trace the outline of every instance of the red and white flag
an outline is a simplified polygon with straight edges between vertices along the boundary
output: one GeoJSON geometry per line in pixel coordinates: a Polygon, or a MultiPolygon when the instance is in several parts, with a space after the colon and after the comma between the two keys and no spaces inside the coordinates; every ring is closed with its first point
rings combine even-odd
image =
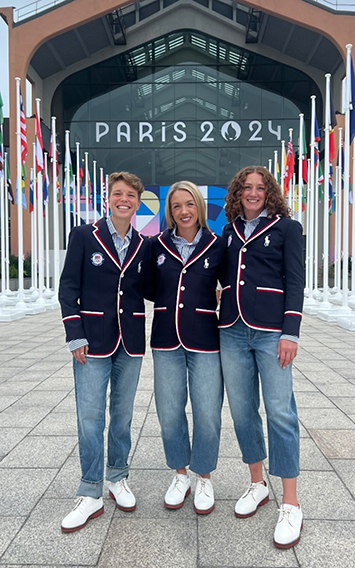
{"type": "Polygon", "coordinates": [[[43,156],[43,143],[41,131],[40,120],[38,113],[38,111],[36,108],[35,125],[36,150],[36,169],[37,173],[42,172],[44,167],[43,156]]]}
{"type": "Polygon", "coordinates": [[[28,154],[27,137],[27,131],[25,115],[21,90],[20,91],[20,121],[21,143],[21,161],[22,165],[24,165],[26,160],[27,152],[28,154]]]}

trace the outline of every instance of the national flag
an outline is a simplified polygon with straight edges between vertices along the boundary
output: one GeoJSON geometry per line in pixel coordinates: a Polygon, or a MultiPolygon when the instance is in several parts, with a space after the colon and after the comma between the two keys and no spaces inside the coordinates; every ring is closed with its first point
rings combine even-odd
{"type": "Polygon", "coordinates": [[[14,197],[11,180],[10,177],[10,172],[8,162],[8,156],[6,156],[6,167],[7,179],[7,183],[8,199],[10,200],[13,205],[14,203],[14,197]]]}
{"type": "Polygon", "coordinates": [[[44,169],[43,182],[43,214],[45,217],[45,205],[48,204],[49,199],[48,194],[49,180],[47,171],[45,165],[44,169]]]}
{"type": "MultiPolygon", "coordinates": [[[[59,171],[58,154],[57,147],[56,143],[53,143],[53,137],[51,133],[50,144],[49,153],[49,157],[52,165],[54,161],[55,158],[56,162],[56,167],[55,176],[58,177],[59,175],[59,171]]],[[[53,171],[51,167],[52,172],[53,174],[53,171]]]]}
{"type": "Polygon", "coordinates": [[[319,161],[318,168],[318,186],[319,196],[318,194],[319,200],[322,200],[323,196],[323,194],[322,185],[324,181],[324,177],[321,164],[319,161]]]}
{"type": "MultiPolygon", "coordinates": [[[[27,210],[27,203],[25,193],[25,182],[27,178],[27,175],[25,166],[23,163],[21,170],[21,183],[22,203],[22,207],[27,210]]],[[[16,204],[18,204],[18,190],[17,181],[16,184],[16,204]]]]}
{"type": "Polygon", "coordinates": [[[328,208],[329,214],[332,214],[333,210],[333,200],[335,204],[333,189],[333,167],[331,162],[329,165],[329,197],[328,208]]]}
{"type": "Polygon", "coordinates": [[[274,176],[278,184],[282,183],[281,182],[280,168],[279,165],[278,156],[276,153],[276,160],[274,176]]]}
{"type": "Polygon", "coordinates": [[[355,136],[355,77],[352,59],[351,58],[350,65],[350,102],[349,100],[350,106],[350,144],[351,144],[355,136]]]}
{"type": "Polygon", "coordinates": [[[291,137],[289,139],[287,150],[287,155],[285,173],[284,183],[285,195],[288,193],[291,179],[293,178],[294,172],[294,158],[293,147],[291,137]]]}
{"type": "Polygon", "coordinates": [[[20,122],[21,144],[21,163],[25,165],[26,157],[28,152],[27,139],[27,132],[26,121],[21,90],[20,91],[20,122]]]}
{"type": "Polygon", "coordinates": [[[314,149],[315,153],[314,162],[315,167],[317,167],[317,164],[319,160],[319,147],[318,143],[320,142],[320,135],[317,118],[315,115],[315,121],[314,130],[315,134],[314,139],[314,149]]]}
{"type": "MultiPolygon", "coordinates": [[[[70,205],[71,197],[72,196],[74,196],[75,190],[72,164],[70,150],[69,146],[66,146],[65,155],[65,171],[70,173],[69,174],[69,195],[68,199],[66,196],[66,200],[70,205]]],[[[65,181],[63,189],[63,195],[67,196],[67,192],[66,185],[67,175],[65,175],[65,181]]]]}
{"type": "Polygon", "coordinates": [[[337,121],[332,97],[331,88],[330,90],[330,102],[329,115],[327,118],[327,123],[330,127],[329,138],[329,160],[332,161],[336,156],[335,139],[335,135],[334,131],[336,124],[337,126],[337,121]]]}
{"type": "Polygon", "coordinates": [[[81,196],[85,195],[85,186],[83,182],[84,180],[84,173],[82,167],[80,167],[79,172],[79,178],[80,194],[81,196]]]}
{"type": "Polygon", "coordinates": [[[32,213],[34,209],[34,183],[33,174],[33,170],[31,167],[30,175],[30,179],[29,198],[29,212],[32,213]]]}
{"type": "Polygon", "coordinates": [[[36,107],[35,123],[35,127],[36,149],[36,172],[38,173],[42,171],[44,166],[43,159],[43,143],[41,131],[40,119],[39,117],[37,108],[36,107]]]}
{"type": "Polygon", "coordinates": [[[304,183],[308,184],[308,169],[307,148],[306,137],[305,126],[303,129],[303,146],[302,151],[303,149],[302,156],[302,180],[303,178],[304,183]]]}

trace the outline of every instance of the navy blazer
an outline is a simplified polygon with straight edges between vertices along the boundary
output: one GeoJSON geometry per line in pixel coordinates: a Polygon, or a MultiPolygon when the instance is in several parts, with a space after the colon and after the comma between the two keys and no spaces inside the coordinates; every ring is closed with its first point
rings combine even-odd
{"type": "Polygon", "coordinates": [[[203,228],[201,240],[184,266],[168,229],[152,239],[152,258],[153,274],[155,282],[155,295],[154,316],[152,328],[151,345],[152,349],[161,349],[172,350],[181,345],[189,351],[206,352],[219,352],[218,320],[216,313],[216,290],[217,280],[221,278],[225,257],[226,243],[223,238],[215,235],[208,229],[203,228]]]}
{"type": "Polygon", "coordinates": [[[123,266],[120,265],[117,253],[105,219],[101,219],[96,223],[73,228],[70,234],[68,249],[59,287],[59,299],[61,306],[67,341],[83,338],[87,338],[89,345],[89,357],[107,357],[113,354],[121,341],[127,353],[132,356],[142,356],[145,351],[145,322],[144,291],[149,269],[149,240],[144,238],[133,228],[132,237],[123,266]]]}
{"type": "Polygon", "coordinates": [[[270,218],[261,218],[258,226],[248,239],[244,239],[244,223],[240,218],[224,227],[223,234],[227,240],[228,257],[226,274],[223,283],[219,327],[230,327],[240,317],[251,328],[268,331],[280,331],[284,334],[299,336],[299,332],[302,313],[304,286],[304,279],[302,227],[297,221],[277,215],[270,218]]]}

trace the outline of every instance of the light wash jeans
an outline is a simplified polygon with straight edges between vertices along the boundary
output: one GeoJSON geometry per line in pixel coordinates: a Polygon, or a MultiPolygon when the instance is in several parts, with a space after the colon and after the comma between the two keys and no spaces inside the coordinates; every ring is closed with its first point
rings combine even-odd
{"type": "Polygon", "coordinates": [[[82,479],[76,495],[80,496],[101,497],[103,493],[104,461],[104,435],[107,388],[109,381],[111,386],[110,399],[110,422],[108,434],[108,451],[106,477],[110,482],[116,482],[128,476],[128,456],[131,446],[131,436],[130,431],[134,400],[139,378],[142,361],[142,357],[130,357],[125,351],[121,344],[114,356],[106,358],[99,358],[87,357],[85,364],[80,364],[74,358],[74,373],[79,445],[82,479]]]}
{"type": "Polygon", "coordinates": [[[254,330],[250,328],[240,319],[232,326],[220,330],[222,370],[235,430],[245,463],[251,464],[265,459],[266,454],[262,423],[259,411],[259,375],[266,412],[267,420],[269,455],[269,473],[282,478],[293,478],[299,476],[299,430],[296,405],[292,385],[292,369],[290,364],[282,370],[277,357],[277,348],[281,333],[254,330]]]}
{"type": "Polygon", "coordinates": [[[219,353],[203,353],[189,352],[181,346],[173,351],[153,350],[155,399],[167,463],[170,468],[175,469],[183,468],[189,465],[191,470],[200,475],[209,473],[216,468],[220,439],[221,417],[221,410],[223,399],[223,384],[219,353]],[[187,380],[188,382],[193,418],[193,434],[191,447],[189,436],[188,425],[185,409],[188,397],[187,380]]]}

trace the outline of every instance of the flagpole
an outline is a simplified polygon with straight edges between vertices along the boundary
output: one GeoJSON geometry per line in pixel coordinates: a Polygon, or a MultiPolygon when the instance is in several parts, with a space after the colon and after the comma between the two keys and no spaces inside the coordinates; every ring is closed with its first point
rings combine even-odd
{"type": "Polygon", "coordinates": [[[69,166],[70,144],[70,139],[69,141],[70,131],[66,129],[65,134],[65,183],[66,187],[65,202],[65,217],[66,239],[66,248],[68,248],[69,235],[71,227],[70,226],[70,176],[69,166]]]}
{"type": "Polygon", "coordinates": [[[53,256],[54,260],[53,273],[53,285],[54,295],[53,299],[54,303],[58,302],[59,269],[59,231],[58,208],[57,183],[57,158],[56,135],[56,117],[52,116],[51,119],[52,143],[52,172],[53,206],[53,256]]]}
{"type": "Polygon", "coordinates": [[[283,196],[285,194],[284,190],[284,186],[285,168],[285,158],[284,160],[285,152],[285,140],[282,140],[281,143],[281,188],[283,196]]]}
{"type": "Polygon", "coordinates": [[[6,305],[5,284],[6,277],[5,274],[5,208],[6,198],[5,191],[5,187],[4,168],[0,177],[0,194],[1,228],[1,290],[0,305],[6,305]]]}
{"type": "MultiPolygon", "coordinates": [[[[292,204],[291,200],[292,194],[291,188],[292,190],[292,176],[289,180],[289,188],[287,197],[288,199],[288,205],[290,208],[292,210],[292,204]]],[[[293,128],[289,128],[289,139],[291,142],[292,144],[292,138],[293,128]]],[[[294,214],[293,213],[291,210],[292,214],[294,214]]]]}
{"type": "Polygon", "coordinates": [[[5,210],[5,253],[4,258],[5,256],[5,272],[6,288],[6,292],[10,292],[9,271],[9,214],[8,193],[7,184],[8,186],[7,179],[8,175],[7,166],[7,151],[4,154],[4,181],[6,185],[5,190],[5,202],[6,204],[4,208],[5,210]]]}
{"type": "Polygon", "coordinates": [[[307,203],[306,214],[306,264],[305,293],[308,297],[309,291],[309,248],[310,242],[309,244],[310,228],[310,198],[311,200],[310,191],[310,157],[307,161],[307,180],[306,199],[307,203]]]}
{"type": "Polygon", "coordinates": [[[96,175],[96,160],[93,160],[93,200],[94,218],[94,222],[98,221],[97,220],[97,194],[96,175]]]}
{"type": "Polygon", "coordinates": [[[76,205],[77,201],[76,196],[76,177],[74,173],[73,175],[73,225],[74,227],[77,226],[76,211],[76,205]]]}
{"type": "Polygon", "coordinates": [[[104,183],[103,168],[101,168],[99,169],[100,173],[100,212],[101,218],[103,217],[104,207],[104,188],[103,190],[104,183]]]}
{"type": "Polygon", "coordinates": [[[355,204],[354,200],[355,184],[355,143],[353,143],[352,171],[352,244],[351,251],[352,249],[351,260],[351,268],[352,266],[351,275],[351,297],[349,300],[349,306],[355,309],[355,204]]]}
{"type": "Polygon", "coordinates": [[[85,160],[85,200],[86,220],[86,224],[89,224],[89,195],[88,174],[88,152],[84,152],[85,160]]]}
{"type": "Polygon", "coordinates": [[[348,276],[349,242],[349,185],[350,163],[350,116],[351,94],[351,56],[352,44],[346,44],[347,54],[346,92],[345,123],[344,148],[344,173],[343,220],[343,288],[342,305],[339,311],[339,314],[346,315],[351,313],[351,309],[348,305],[348,293],[349,289],[348,276]]]}
{"type": "Polygon", "coordinates": [[[300,112],[299,116],[300,120],[299,129],[299,148],[298,171],[298,212],[297,219],[302,225],[302,201],[303,188],[302,165],[304,151],[303,146],[303,140],[304,118],[304,114],[300,112]]]}
{"type": "Polygon", "coordinates": [[[16,135],[17,167],[17,210],[18,232],[18,301],[16,305],[16,309],[22,311],[26,310],[26,305],[24,301],[24,282],[23,259],[23,213],[22,209],[23,207],[22,200],[23,202],[22,191],[22,181],[21,140],[20,113],[20,85],[21,79],[17,77],[15,78],[16,84],[16,101],[17,105],[16,110],[16,135]]]}
{"type": "MultiPolygon", "coordinates": [[[[38,240],[38,286],[39,296],[36,303],[42,305],[46,303],[43,297],[44,287],[44,247],[43,224],[43,175],[41,169],[37,174],[37,218],[38,240]]],[[[38,128],[40,128],[40,99],[36,97],[36,112],[38,119],[38,128]]],[[[43,169],[43,160],[41,157],[41,163],[39,163],[39,167],[43,169]]],[[[43,147],[40,148],[41,156],[43,157],[43,147]]],[[[37,135],[41,133],[37,133],[37,135]]],[[[37,157],[37,150],[36,155],[37,157]]]]}
{"type": "Polygon", "coordinates": [[[268,159],[268,169],[271,174],[272,172],[272,158],[268,159]]]}
{"type": "Polygon", "coordinates": [[[315,181],[314,202],[314,297],[319,301],[318,278],[318,240],[319,222],[319,168],[320,158],[318,157],[316,169],[315,181]]]}
{"type": "Polygon", "coordinates": [[[77,226],[81,226],[80,197],[80,142],[76,142],[76,170],[77,192],[77,226]]]}
{"type": "Polygon", "coordinates": [[[32,285],[36,300],[38,297],[36,291],[38,287],[37,274],[37,264],[38,260],[37,255],[38,248],[37,241],[37,195],[36,170],[36,144],[34,141],[32,145],[33,149],[32,188],[33,192],[33,210],[30,215],[31,215],[31,229],[32,238],[31,263],[33,270],[32,281],[32,285]]]}
{"type": "MultiPolygon", "coordinates": [[[[49,248],[49,197],[48,184],[48,180],[46,178],[47,187],[47,192],[48,194],[47,199],[44,205],[45,215],[45,263],[46,285],[46,292],[49,293],[50,289],[50,271],[49,248]]],[[[44,151],[44,156],[45,174],[48,178],[48,153],[44,151]]]]}
{"type": "Polygon", "coordinates": [[[313,286],[314,264],[314,203],[315,199],[314,195],[315,187],[315,170],[314,166],[315,158],[315,121],[316,95],[311,95],[311,125],[310,170],[310,180],[309,205],[308,209],[309,215],[309,264],[308,268],[309,282],[308,298],[306,299],[304,304],[305,308],[305,313],[313,313],[313,309],[317,304],[316,300],[313,297],[313,286]]]}
{"type": "Polygon", "coordinates": [[[336,222],[335,249],[335,287],[336,295],[332,298],[336,302],[342,303],[341,286],[341,234],[342,212],[342,191],[341,187],[342,183],[342,155],[341,151],[343,143],[342,140],[342,132],[343,130],[340,126],[339,131],[339,141],[338,160],[338,164],[336,167],[336,222]]]}
{"type": "Polygon", "coordinates": [[[331,114],[330,109],[330,82],[331,74],[327,73],[325,76],[326,80],[325,118],[325,144],[324,167],[324,196],[323,219],[323,298],[320,306],[320,310],[327,310],[331,309],[331,305],[328,299],[329,297],[329,216],[329,190],[330,168],[330,118],[331,114]]]}
{"type": "Polygon", "coordinates": [[[107,217],[109,216],[108,199],[108,188],[109,176],[110,175],[106,174],[105,181],[105,195],[104,200],[105,198],[105,208],[104,206],[105,217],[107,217]]]}

